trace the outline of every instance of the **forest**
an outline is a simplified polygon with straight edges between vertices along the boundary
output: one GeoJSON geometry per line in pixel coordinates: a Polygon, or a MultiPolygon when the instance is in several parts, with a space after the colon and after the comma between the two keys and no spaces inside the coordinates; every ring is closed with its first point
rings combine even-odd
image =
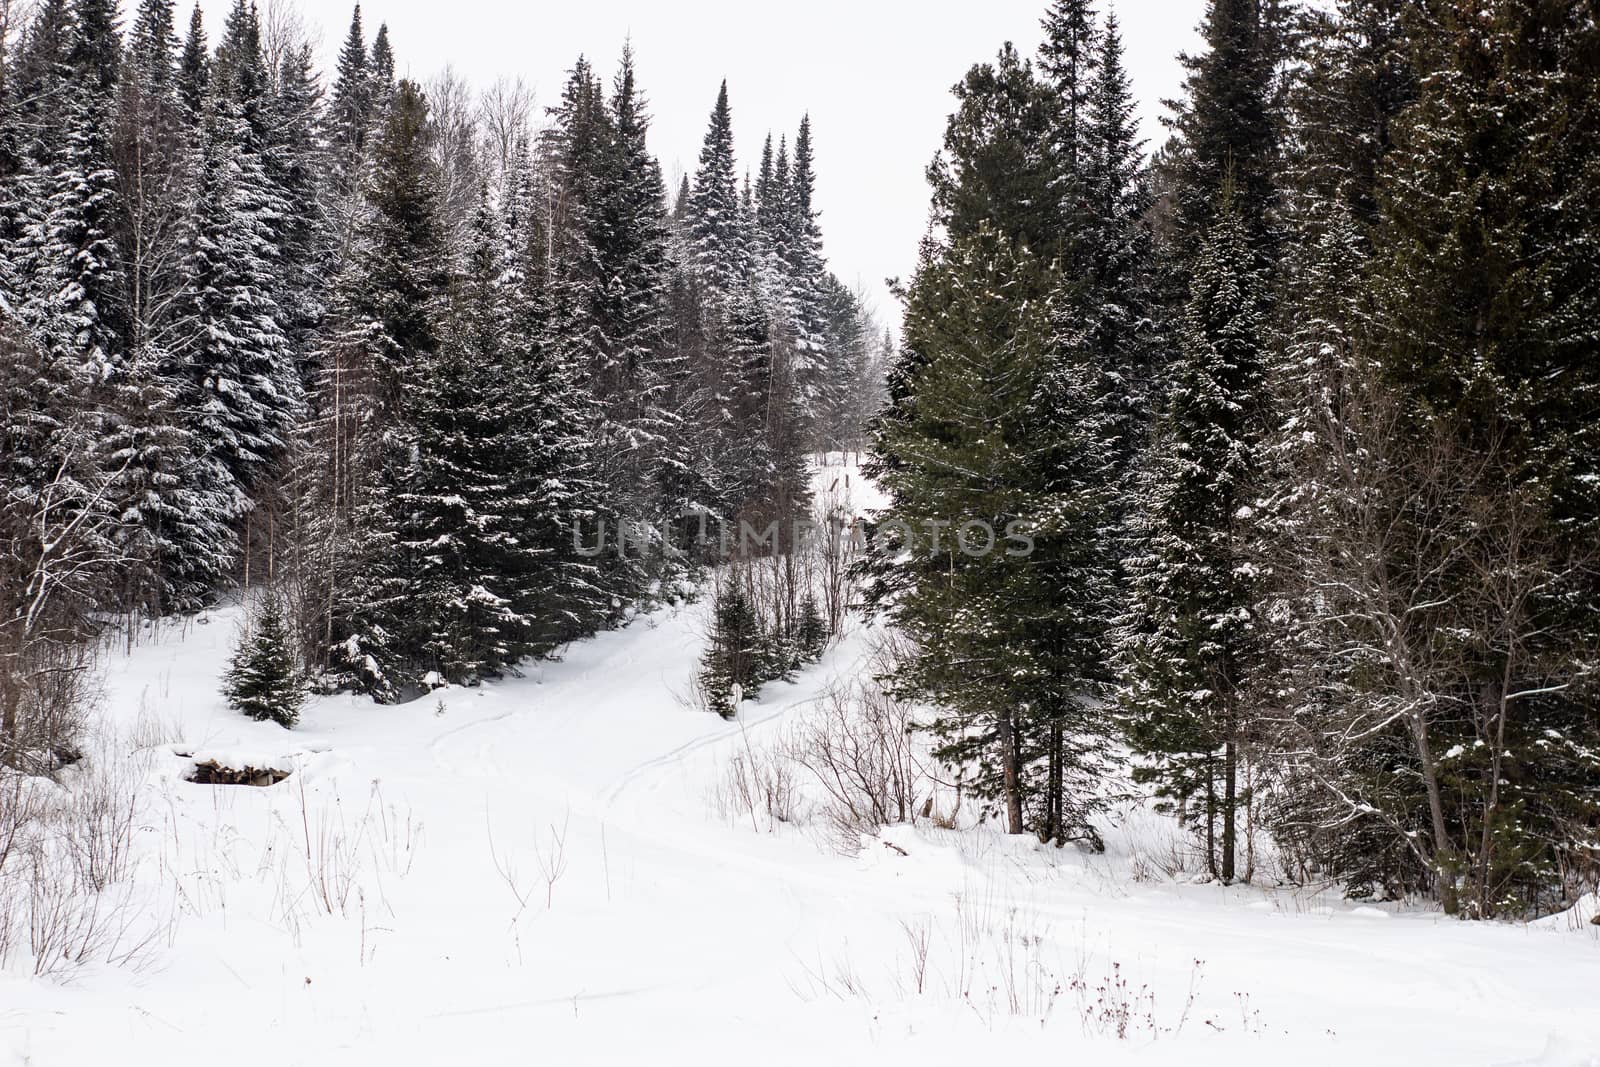
{"type": "Polygon", "coordinates": [[[111,618],[182,615],[235,588],[266,590],[294,660],[322,691],[353,688],[388,702],[413,698],[436,684],[477,682],[614,623],[700,565],[691,518],[793,514],[806,507],[805,458],[815,449],[858,449],[881,382],[886,340],[867,309],[826,267],[813,192],[817,171],[809,120],[765,143],[755,180],[735,163],[729,94],[717,91],[697,168],[671,191],[645,142],[651,121],[629,50],[609,78],[578,58],[552,107],[537,110],[524,83],[503,80],[481,95],[449,73],[426,86],[399,79],[386,26],[368,36],[357,7],[326,92],[302,22],[236,2],[224,25],[207,29],[197,7],[181,38],[172,0],[148,0],[121,32],[115,0],[41,0],[23,23],[9,26],[0,104],[4,471],[4,740],[7,753],[50,748],[74,662],[111,618]]]}
{"type": "Polygon", "coordinates": [[[1037,58],[1007,47],[960,82],[942,151],[929,171],[936,228],[904,293],[905,333],[889,371],[890,405],[875,425],[869,465],[906,521],[948,515],[1027,523],[1038,547],[1025,561],[970,560],[928,538],[894,538],[870,560],[872,598],[913,640],[896,684],[935,706],[940,752],[1018,833],[1095,843],[1107,769],[1116,765],[1192,827],[1218,880],[1251,879],[1253,830],[1264,829],[1302,879],[1332,878],[1357,897],[1430,899],[1461,917],[1522,917],[1558,911],[1595,884],[1600,825],[1600,378],[1596,238],[1600,215],[1600,30],[1589,7],[1560,0],[1454,2],[1211,0],[1164,145],[1142,152],[1118,23],[1083,0],[1056,0],[1037,58]]]}
{"type": "MultiPolygon", "coordinates": [[[[651,142],[651,109],[628,43],[615,70],[576,58],[546,104],[521,81],[397,77],[397,41],[356,7],[331,72],[301,20],[239,0],[219,26],[166,0],[0,0],[0,803],[88,761],[105,665],[234,605],[248,611],[217,694],[234,715],[305,733],[309,716],[360,698],[410,738],[416,706],[443,720],[474,693],[486,700],[690,602],[704,608],[704,641],[679,653],[700,722],[741,731],[745,774],[758,775],[750,710],[852,647],[861,627],[892,635],[850,678],[860,692],[794,761],[868,806],[841,823],[853,849],[890,824],[990,832],[1064,855],[1100,856],[1131,806],[1176,819],[1207,886],[1335,886],[1339,896],[1484,921],[1564,914],[1600,882],[1600,23],[1579,0],[1210,0],[1161,144],[1143,138],[1118,9],[1088,0],[1049,0],[1036,55],[1007,43],[960,78],[926,178],[931,208],[913,271],[894,282],[898,332],[829,265],[816,195],[823,166],[843,185],[855,160],[820,160],[806,114],[740,159],[728,83],[707,75],[705,136],[691,171],[671,183],[651,142]],[[857,515],[833,489],[859,471],[883,505],[857,515]]],[[[787,822],[790,784],[739,778],[749,813],[787,822]]],[[[270,793],[292,771],[255,764],[270,793]]],[[[489,839],[496,871],[530,907],[489,839]]]]}

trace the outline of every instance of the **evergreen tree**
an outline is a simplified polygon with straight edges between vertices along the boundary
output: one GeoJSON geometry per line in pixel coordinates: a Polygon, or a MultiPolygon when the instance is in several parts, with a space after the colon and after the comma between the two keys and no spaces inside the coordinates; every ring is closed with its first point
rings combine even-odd
{"type": "Polygon", "coordinates": [[[528,414],[517,364],[503,357],[513,325],[503,282],[502,242],[486,193],[473,221],[465,267],[455,283],[440,349],[407,369],[406,418],[413,452],[393,499],[386,502],[395,528],[395,550],[406,562],[394,569],[406,592],[399,656],[417,670],[461,685],[503,672],[532,650],[540,593],[550,591],[528,581],[542,572],[544,550],[534,531],[551,517],[543,512],[546,471],[532,466],[543,445],[528,414]]]}
{"type": "Polygon", "coordinates": [[[1079,185],[1084,197],[1082,241],[1086,257],[1077,273],[1081,286],[1071,297],[1073,321],[1065,326],[1106,375],[1107,415],[1112,420],[1119,464],[1125,469],[1147,438],[1160,378],[1159,356],[1162,318],[1156,284],[1153,241],[1145,220],[1150,199],[1130,80],[1123,64],[1123,46],[1116,18],[1108,13],[1103,30],[1083,123],[1084,153],[1079,164],[1079,185]]]}
{"type": "Polygon", "coordinates": [[[255,720],[274,722],[289,730],[296,725],[305,700],[305,683],[297,664],[283,610],[276,597],[268,595],[257,607],[254,618],[238,644],[224,682],[224,693],[231,707],[255,720]]]}
{"type": "MultiPolygon", "coordinates": [[[[1592,73],[1597,31],[1558,3],[1510,0],[1478,10],[1429,4],[1408,45],[1419,73],[1414,103],[1397,113],[1392,148],[1378,160],[1368,290],[1344,327],[1355,343],[1325,380],[1368,403],[1338,406],[1326,447],[1365,457],[1354,476],[1311,493],[1318,537],[1362,546],[1321,562],[1338,600],[1323,607],[1296,721],[1301,736],[1355,727],[1365,745],[1317,751],[1314,801],[1349,808],[1325,783],[1353,791],[1364,836],[1379,843],[1382,867],[1335,852],[1339,864],[1385,886],[1431,888],[1448,911],[1478,917],[1539,911],[1573,898],[1571,841],[1597,822],[1597,794],[1580,767],[1593,747],[1594,533],[1600,509],[1593,472],[1596,384],[1584,326],[1592,317],[1593,160],[1600,128],[1586,110],[1584,82],[1592,73]]],[[[1369,208],[1360,182],[1340,189],[1348,232],[1369,208]]],[[[1348,65],[1366,86],[1382,85],[1383,64],[1348,65]]],[[[1333,242],[1341,215],[1329,211],[1324,244],[1333,242]]]]}
{"type": "Polygon", "coordinates": [[[353,9],[351,23],[337,60],[333,92],[329,116],[335,170],[341,174],[346,187],[352,179],[365,145],[371,121],[371,80],[369,70],[369,58],[361,21],[360,4],[353,9]]]}
{"type": "Polygon", "coordinates": [[[1273,78],[1282,38],[1274,0],[1210,0],[1201,29],[1208,48],[1198,56],[1183,58],[1188,74],[1174,124],[1182,143],[1178,163],[1178,206],[1181,219],[1180,242],[1186,256],[1193,255],[1208,229],[1225,177],[1232,183],[1232,196],[1258,254],[1267,235],[1270,209],[1275,201],[1274,179],[1278,140],[1273,78]]]}
{"type": "Polygon", "coordinates": [[[327,215],[323,181],[327,165],[322,129],[321,94],[309,45],[285,53],[269,108],[270,139],[265,154],[266,171],[285,207],[276,240],[281,276],[278,300],[281,324],[303,383],[312,384],[314,351],[327,310],[329,279],[333,272],[333,239],[327,215]]]}
{"type": "Polygon", "coordinates": [[[184,116],[189,127],[198,126],[202,119],[209,90],[210,62],[201,9],[197,3],[192,10],[188,31],[184,43],[178,73],[177,86],[184,116]]]}
{"type": "Polygon", "coordinates": [[[976,794],[1001,807],[1010,833],[1022,833],[1029,825],[1055,840],[1087,835],[1095,781],[1108,740],[1096,697],[1105,679],[1103,638],[1110,588],[1103,529],[1110,501],[1094,371],[1056,344],[1047,294],[1058,286],[1052,270],[1000,232],[983,229],[923,265],[908,292],[903,391],[909,400],[901,415],[881,422],[876,439],[883,485],[893,501],[877,525],[899,572],[889,614],[914,639],[916,652],[894,681],[902,693],[936,703],[944,711],[933,724],[940,758],[959,769],[976,794]]]}
{"type": "Polygon", "coordinates": [[[808,592],[801,601],[795,637],[796,648],[804,660],[813,661],[818,660],[826,649],[829,636],[827,624],[823,618],[814,595],[808,592]]]}
{"type": "Polygon", "coordinates": [[[39,135],[34,151],[35,181],[27,190],[35,212],[23,239],[23,266],[33,292],[27,304],[36,332],[56,358],[78,360],[90,376],[104,380],[116,373],[124,357],[127,332],[123,267],[115,239],[121,213],[112,161],[112,121],[119,44],[115,26],[115,6],[107,0],[78,0],[69,12],[58,12],[54,4],[44,6],[34,20],[32,62],[40,66],[33,92],[43,94],[57,116],[44,128],[60,132],[39,135]]]}
{"type": "Polygon", "coordinates": [[[374,144],[372,174],[366,195],[372,209],[363,226],[357,254],[347,263],[335,291],[332,329],[321,359],[318,436],[327,459],[325,495],[329,529],[317,582],[323,587],[324,619],[319,638],[338,679],[361,687],[381,699],[393,700],[411,691],[418,679],[407,676],[409,598],[415,591],[407,582],[394,499],[403,491],[416,445],[406,406],[406,387],[416,369],[437,357],[447,284],[445,248],[438,215],[438,187],[426,98],[415,84],[402,80],[374,144]]]}
{"type": "Polygon", "coordinates": [[[735,578],[718,585],[714,602],[712,628],[699,670],[699,683],[711,710],[728,719],[736,717],[739,701],[754,697],[759,689],[763,666],[768,654],[768,644],[755,609],[747,593],[735,578]]]}
{"type": "Polygon", "coordinates": [[[1059,168],[1051,145],[1056,111],[1052,94],[1036,77],[1032,64],[1007,44],[993,63],[974,66],[954,90],[959,105],[947,123],[943,149],[927,170],[932,189],[934,218],[951,242],[972,236],[987,227],[1047,259],[1058,253],[1063,230],[1056,205],[1059,168]]]}
{"type": "Polygon", "coordinates": [[[178,295],[170,373],[182,383],[182,401],[197,435],[233,482],[238,515],[248,509],[248,496],[286,441],[302,412],[304,399],[298,367],[284,328],[285,313],[278,303],[283,275],[279,243],[287,209],[268,169],[266,80],[255,13],[238,0],[231,13],[218,55],[213,97],[195,155],[193,181],[195,204],[184,244],[183,287],[178,295]]]}
{"type": "Polygon", "coordinates": [[[1264,387],[1266,364],[1263,300],[1245,225],[1227,184],[1196,264],[1178,355],[1150,469],[1139,485],[1147,504],[1136,525],[1137,539],[1131,559],[1132,603],[1122,627],[1123,708],[1135,746],[1150,759],[1135,775],[1159,783],[1160,793],[1182,805],[1185,816],[1205,833],[1212,876],[1231,882],[1236,874],[1237,814],[1241,803],[1240,760],[1248,725],[1246,704],[1261,638],[1257,614],[1261,579],[1254,567],[1258,537],[1252,511],[1267,420],[1264,387]]]}
{"type": "Polygon", "coordinates": [[[699,278],[715,299],[725,296],[748,274],[747,248],[741,223],[731,118],[726,81],[723,81],[712,112],[688,204],[687,252],[699,278]]]}
{"type": "Polygon", "coordinates": [[[127,268],[130,350],[143,351],[162,322],[162,311],[178,285],[176,262],[186,188],[183,103],[179,93],[176,38],[171,0],[142,0],[126,50],[118,92],[114,154],[120,200],[124,207],[124,219],[118,235],[122,258],[127,268]]]}
{"type": "Polygon", "coordinates": [[[379,118],[392,102],[395,93],[396,65],[386,23],[381,23],[374,39],[370,55],[370,98],[374,116],[379,118]]]}

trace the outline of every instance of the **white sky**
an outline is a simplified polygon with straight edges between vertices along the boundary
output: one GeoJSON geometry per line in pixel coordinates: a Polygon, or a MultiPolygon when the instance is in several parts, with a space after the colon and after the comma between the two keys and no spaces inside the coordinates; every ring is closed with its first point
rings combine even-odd
{"type": "MultiPolygon", "coordinates": [[[[818,164],[818,201],[830,265],[847,284],[861,283],[887,322],[899,322],[882,279],[909,273],[926,220],[927,194],[923,170],[939,146],[951,101],[949,90],[973,63],[990,59],[1006,39],[1032,55],[1047,0],[803,0],[777,5],[738,0],[446,0],[365,0],[362,13],[369,35],[387,21],[401,73],[423,82],[449,64],[472,83],[485,87],[501,76],[518,76],[534,88],[539,106],[554,102],[571,61],[583,52],[609,80],[625,38],[631,36],[653,116],[651,142],[671,183],[685,168],[692,171],[719,81],[727,77],[741,165],[755,168],[766,130],[793,132],[806,110],[812,117],[818,164]]],[[[1152,148],[1165,138],[1156,121],[1160,98],[1176,95],[1180,78],[1176,53],[1195,49],[1204,0],[1121,0],[1117,5],[1146,134],[1152,148]]],[[[351,5],[347,0],[299,0],[304,19],[321,34],[326,75],[347,29],[351,5]]],[[[232,0],[201,0],[213,46],[232,0]]],[[[188,3],[179,0],[179,27],[187,26],[188,3]]]]}

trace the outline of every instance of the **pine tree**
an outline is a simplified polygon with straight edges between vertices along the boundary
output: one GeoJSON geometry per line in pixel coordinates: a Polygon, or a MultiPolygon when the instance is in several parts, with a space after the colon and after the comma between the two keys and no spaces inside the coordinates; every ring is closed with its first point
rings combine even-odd
{"type": "Polygon", "coordinates": [[[406,584],[392,502],[404,485],[414,446],[405,403],[405,386],[411,372],[438,354],[447,283],[445,248],[438,215],[438,190],[426,99],[415,83],[401,81],[374,144],[372,174],[367,193],[372,211],[364,223],[357,253],[347,264],[336,287],[332,328],[322,356],[318,435],[327,458],[326,503],[331,528],[318,580],[326,607],[320,641],[341,679],[388,701],[404,695],[416,680],[405,677],[404,626],[411,588],[406,584]]]}
{"type": "Polygon", "coordinates": [[[1098,417],[1094,372],[1056,344],[1047,294],[1057,287],[1052,271],[1002,233],[983,229],[922,266],[908,293],[903,391],[910,400],[901,415],[880,423],[876,440],[883,485],[893,500],[877,527],[897,571],[889,614],[915,640],[916,652],[894,681],[902,693],[936,703],[943,712],[933,724],[940,758],[959,769],[977,795],[999,806],[1012,834],[1031,826],[1057,841],[1089,833],[1092,789],[1108,739],[1095,699],[1104,682],[1104,634],[1111,571],[1102,544],[1108,507],[1107,451],[1098,417]]]}
{"type": "Polygon", "coordinates": [[[304,399],[299,369],[284,328],[285,313],[278,302],[283,274],[279,246],[287,208],[268,168],[268,98],[256,15],[239,0],[231,12],[218,56],[213,96],[195,156],[192,180],[196,202],[184,243],[183,286],[177,298],[171,375],[182,382],[180,397],[197,435],[232,479],[238,515],[247,510],[249,494],[285,443],[302,412],[304,399]]]}
{"type": "Polygon", "coordinates": [[[329,117],[333,159],[337,183],[347,192],[354,180],[372,122],[369,59],[362,26],[359,3],[354,9],[346,38],[338,57],[329,117]]]}
{"type": "Polygon", "coordinates": [[[1107,415],[1112,420],[1119,466],[1125,470],[1148,437],[1151,414],[1158,393],[1161,314],[1155,276],[1155,251],[1145,217],[1151,204],[1131,85],[1123,61],[1122,40],[1114,14],[1106,15],[1083,120],[1084,151],[1079,163],[1078,186],[1083,192],[1081,288],[1073,295],[1070,331],[1105,374],[1107,415]]]}
{"type": "Polygon", "coordinates": [[[647,136],[650,121],[643,95],[637,86],[631,47],[626,49],[610,97],[611,127],[614,139],[606,201],[607,232],[598,243],[613,282],[608,288],[607,311],[614,324],[610,330],[624,390],[611,416],[620,428],[627,490],[618,506],[640,519],[656,524],[680,511],[684,501],[673,499],[661,467],[685,463],[679,418],[669,405],[668,391],[681,370],[682,356],[667,347],[668,229],[664,184],[659,163],[648,151],[647,136]]]}
{"type": "Polygon", "coordinates": [[[741,223],[731,118],[726,81],[721,86],[701,151],[688,204],[687,250],[699,278],[714,299],[725,297],[748,272],[747,249],[741,223]]]}
{"type": "MultiPolygon", "coordinates": [[[[1593,167],[1599,127],[1584,108],[1597,40],[1594,25],[1572,21],[1566,4],[1510,0],[1475,10],[1432,4],[1412,25],[1417,98],[1393,122],[1393,147],[1378,160],[1368,300],[1347,326],[1356,350],[1338,369],[1364,373],[1329,383],[1348,387],[1382,418],[1346,407],[1329,450],[1348,439],[1365,461],[1355,478],[1318,495],[1318,535],[1362,546],[1331,561],[1339,599],[1320,631],[1324,687],[1298,708],[1302,730],[1318,734],[1347,722],[1393,725],[1361,731],[1374,745],[1324,753],[1336,783],[1356,789],[1365,831],[1417,865],[1448,911],[1476,917],[1535,912],[1572,898],[1572,835],[1596,824],[1599,797],[1580,767],[1593,748],[1594,536],[1600,510],[1593,472],[1595,376],[1583,322],[1592,321],[1593,167]]],[[[1363,219],[1365,187],[1355,181],[1340,194],[1350,220],[1363,219]]],[[[1357,84],[1381,85],[1382,64],[1367,67],[1357,84]]]]}
{"type": "Polygon", "coordinates": [[[503,672],[532,650],[535,620],[527,613],[539,605],[538,588],[526,588],[529,576],[540,572],[542,548],[531,535],[538,523],[550,520],[540,512],[543,472],[528,469],[541,444],[521,411],[523,383],[503,355],[512,326],[503,282],[502,242],[486,192],[473,221],[465,268],[456,280],[439,352],[407,368],[405,408],[413,454],[389,508],[395,525],[395,550],[406,562],[398,568],[407,592],[399,658],[452,683],[469,684],[503,672]]]}
{"type": "Polygon", "coordinates": [[[374,39],[370,55],[370,96],[374,117],[380,117],[393,100],[395,92],[396,65],[386,23],[381,23],[374,39]]]}
{"type": "Polygon", "coordinates": [[[176,38],[171,0],[142,0],[130,37],[118,89],[114,159],[124,218],[118,234],[128,285],[129,348],[140,354],[163,323],[163,311],[179,284],[178,245],[187,187],[185,181],[184,104],[179,91],[176,38]]]}
{"type": "Polygon", "coordinates": [[[257,607],[250,624],[238,644],[224,682],[224,693],[231,707],[254,720],[274,722],[288,730],[297,725],[305,699],[305,684],[296,660],[283,610],[276,597],[268,595],[257,607]]]}
{"type": "MultiPolygon", "coordinates": [[[[1093,125],[1094,100],[1098,86],[1096,69],[1102,57],[1092,7],[1088,0],[1054,0],[1043,21],[1044,39],[1040,48],[1040,68],[1055,97],[1056,112],[1053,123],[1051,146],[1055,154],[1055,193],[1063,218],[1075,227],[1084,225],[1083,213],[1094,208],[1088,204],[1087,179],[1095,152],[1093,125]]],[[[1094,249],[1068,247],[1075,266],[1094,262],[1094,249]]],[[[1078,244],[1073,236],[1068,237],[1070,247],[1078,244]]]]}
{"type": "Polygon", "coordinates": [[[323,182],[328,165],[322,131],[321,92],[308,45],[285,53],[269,108],[270,137],[265,154],[266,171],[286,209],[277,229],[277,257],[281,273],[278,299],[282,327],[303,383],[312,384],[314,351],[327,310],[329,279],[333,274],[333,242],[323,182]]]}
{"type": "Polygon", "coordinates": [[[1232,183],[1232,195],[1252,241],[1260,253],[1268,230],[1268,213],[1275,201],[1274,179],[1278,139],[1273,78],[1281,44],[1281,29],[1276,23],[1277,5],[1271,0],[1210,0],[1201,30],[1208,45],[1204,53],[1184,60],[1188,72],[1175,126],[1182,141],[1178,165],[1178,204],[1182,223],[1179,237],[1186,255],[1192,255],[1205,234],[1225,179],[1232,183]]]}
{"type": "Polygon", "coordinates": [[[804,660],[813,661],[818,660],[826,649],[829,636],[827,624],[823,618],[814,595],[808,592],[801,600],[798,625],[796,629],[795,642],[797,649],[804,660]]]}
{"type": "Polygon", "coordinates": [[[1353,0],[1312,19],[1307,29],[1306,72],[1290,93],[1290,152],[1283,171],[1293,237],[1283,262],[1286,333],[1273,387],[1284,415],[1269,442],[1270,492],[1262,503],[1277,580],[1268,590],[1261,614],[1273,620],[1281,653],[1267,666],[1286,712],[1270,741],[1280,780],[1271,798],[1280,847],[1309,866],[1340,872],[1353,894],[1395,896],[1426,892],[1430,873],[1418,861],[1413,839],[1393,833],[1395,824],[1424,828],[1428,820],[1349,819],[1351,799],[1369,806],[1371,812],[1424,811],[1427,804],[1391,773],[1409,745],[1401,722],[1373,730],[1387,714],[1358,697],[1349,682],[1367,670],[1347,620],[1361,613],[1335,604],[1329,590],[1353,587],[1345,574],[1350,546],[1371,539],[1362,514],[1379,499],[1383,465],[1369,437],[1391,408],[1376,376],[1364,325],[1372,320],[1370,276],[1377,173],[1393,145],[1392,128],[1415,91],[1415,77],[1399,18],[1402,5],[1383,0],[1353,0]],[[1351,729],[1328,727],[1334,708],[1351,729]]]}
{"type": "Polygon", "coordinates": [[[200,125],[205,109],[205,102],[209,92],[210,61],[201,8],[196,4],[192,10],[187,34],[184,42],[177,79],[177,88],[187,126],[192,128],[200,125]]]}
{"type": "Polygon", "coordinates": [[[1052,92],[1037,79],[1032,64],[1007,44],[992,64],[975,65],[955,88],[958,106],[948,121],[942,150],[930,166],[927,177],[933,190],[933,216],[951,242],[973,236],[986,226],[1047,259],[1058,254],[1063,228],[1056,202],[1060,168],[1051,145],[1056,107],[1052,92]]]}
{"type": "Polygon", "coordinates": [[[1253,678],[1250,670],[1260,650],[1260,578],[1255,569],[1255,544],[1261,536],[1252,520],[1267,412],[1264,384],[1267,361],[1263,299],[1245,224],[1226,184],[1196,265],[1177,359],[1150,469],[1139,485],[1147,503],[1136,524],[1137,539],[1131,559],[1132,603],[1122,625],[1122,706],[1134,745],[1151,760],[1135,774],[1155,783],[1205,835],[1212,875],[1228,882],[1236,876],[1237,814],[1242,800],[1238,769],[1248,725],[1245,703],[1253,678]],[[1199,811],[1190,806],[1198,796],[1205,802],[1199,811]]]}
{"type": "Polygon", "coordinates": [[[727,719],[735,718],[740,700],[754,697],[759,689],[763,667],[768,656],[768,642],[749,596],[737,580],[731,578],[718,586],[714,600],[712,626],[698,676],[701,688],[710,709],[727,719]]]}
{"type": "Polygon", "coordinates": [[[41,69],[35,92],[44,94],[59,117],[46,127],[60,132],[41,136],[35,147],[36,184],[28,191],[36,213],[24,239],[24,266],[33,290],[29,304],[37,333],[56,357],[79,361],[90,376],[104,379],[114,374],[124,358],[127,331],[123,268],[115,240],[121,213],[112,161],[112,119],[119,45],[115,27],[115,6],[107,0],[77,0],[58,29],[53,5],[42,8],[34,23],[37,49],[51,48],[51,55],[35,54],[41,69]],[[45,34],[64,34],[60,45],[46,45],[45,34]]]}

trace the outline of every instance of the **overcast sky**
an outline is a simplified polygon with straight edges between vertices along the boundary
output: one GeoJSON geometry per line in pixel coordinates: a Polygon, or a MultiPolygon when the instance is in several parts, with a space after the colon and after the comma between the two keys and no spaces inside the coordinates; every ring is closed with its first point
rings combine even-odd
{"type": "MultiPolygon", "coordinates": [[[[519,76],[535,89],[539,106],[554,102],[571,61],[582,52],[610,78],[625,38],[631,36],[653,116],[651,140],[670,181],[694,164],[720,79],[727,78],[741,163],[754,169],[766,131],[794,131],[805,111],[811,113],[818,161],[818,201],[830,265],[847,284],[862,283],[888,321],[898,322],[882,279],[909,273],[926,219],[924,168],[940,144],[952,87],[973,63],[991,58],[1006,39],[1030,55],[1037,46],[1045,0],[812,0],[778,5],[729,0],[366,0],[362,11],[369,35],[387,21],[401,73],[424,82],[449,63],[465,78],[484,87],[500,76],[519,76]]],[[[1175,94],[1180,78],[1176,53],[1195,49],[1204,0],[1123,0],[1117,5],[1147,138],[1159,142],[1158,100],[1175,94]]],[[[320,37],[327,70],[347,30],[351,4],[337,0],[301,0],[300,11],[320,37]]],[[[213,46],[231,0],[201,0],[213,46]]],[[[180,24],[187,24],[187,6],[180,0],[180,24]]]]}

